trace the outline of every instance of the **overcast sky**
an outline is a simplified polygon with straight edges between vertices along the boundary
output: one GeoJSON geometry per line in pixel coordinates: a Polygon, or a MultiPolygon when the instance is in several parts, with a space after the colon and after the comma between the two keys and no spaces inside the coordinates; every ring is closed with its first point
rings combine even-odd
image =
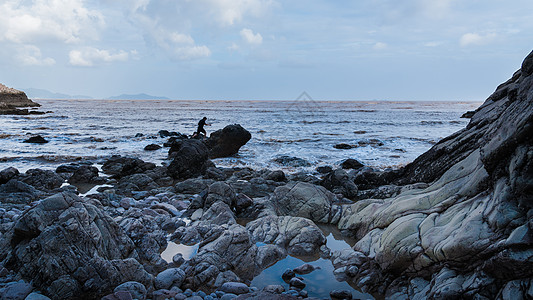
{"type": "Polygon", "coordinates": [[[178,99],[296,99],[304,90],[317,100],[483,100],[492,93],[497,85],[510,77],[533,47],[533,0],[237,0],[0,0],[0,82],[15,88],[40,88],[68,94],[79,94],[102,98],[125,93],[144,93],[178,99]]]}

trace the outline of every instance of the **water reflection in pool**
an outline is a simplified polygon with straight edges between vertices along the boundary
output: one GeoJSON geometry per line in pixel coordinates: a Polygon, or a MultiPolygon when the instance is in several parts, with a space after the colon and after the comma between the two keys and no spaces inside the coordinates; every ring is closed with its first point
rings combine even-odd
{"type": "MultiPolygon", "coordinates": [[[[305,289],[308,293],[310,297],[329,298],[329,292],[333,290],[348,290],[352,292],[354,299],[374,299],[371,294],[362,293],[351,286],[346,282],[337,281],[333,273],[334,269],[332,263],[329,259],[304,257],[298,257],[288,256],[266,269],[252,280],[251,285],[261,289],[265,286],[275,284],[284,286],[288,291],[289,285],[282,280],[281,276],[286,269],[293,269],[307,263],[320,268],[306,275],[297,275],[303,278],[306,285],[305,289]]],[[[341,236],[339,231],[333,226],[320,226],[327,238],[326,244],[332,251],[345,249],[353,247],[354,240],[347,239],[341,236]]]]}
{"type": "Polygon", "coordinates": [[[171,241],[168,241],[168,243],[167,247],[161,254],[162,259],[163,259],[169,263],[173,261],[173,257],[177,254],[181,253],[183,257],[185,260],[189,260],[196,255],[198,250],[199,244],[197,244],[190,246],[182,244],[177,244],[171,241]]]}

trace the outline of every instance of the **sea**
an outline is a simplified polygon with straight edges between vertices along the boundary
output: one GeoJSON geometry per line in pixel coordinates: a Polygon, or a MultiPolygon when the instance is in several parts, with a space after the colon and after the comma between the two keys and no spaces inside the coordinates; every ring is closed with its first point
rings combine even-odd
{"type": "Polygon", "coordinates": [[[383,101],[317,101],[309,99],[300,99],[291,101],[236,101],[160,100],[36,100],[41,106],[38,110],[48,112],[43,115],[12,116],[0,115],[0,170],[13,166],[22,172],[32,168],[53,169],[62,164],[79,161],[91,161],[97,163],[112,155],[135,157],[158,164],[167,164],[168,147],[153,151],[145,151],[144,147],[149,144],[163,145],[169,137],[160,137],[159,131],[164,130],[190,135],[195,131],[199,120],[206,115],[208,124],[205,128],[209,134],[230,124],[239,124],[251,133],[252,138],[234,157],[215,159],[214,163],[221,167],[248,167],[256,169],[281,169],[287,172],[306,171],[313,172],[317,166],[329,165],[335,167],[348,158],[353,158],[368,166],[380,169],[397,168],[407,164],[429,149],[441,139],[465,127],[470,120],[461,117],[464,112],[477,109],[481,102],[383,101]],[[30,144],[23,141],[34,135],[40,135],[50,142],[44,144],[30,144]],[[284,156],[298,158],[297,163],[281,163],[275,159],[284,156]],[[347,144],[349,149],[336,149],[338,144],[347,144]]]}

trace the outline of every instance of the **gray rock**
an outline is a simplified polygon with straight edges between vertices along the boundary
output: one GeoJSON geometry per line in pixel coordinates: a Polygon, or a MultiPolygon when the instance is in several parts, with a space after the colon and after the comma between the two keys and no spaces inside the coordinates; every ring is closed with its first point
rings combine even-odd
{"type": "Polygon", "coordinates": [[[98,207],[98,203],[91,204],[70,193],[61,193],[45,199],[22,215],[0,243],[0,259],[5,260],[5,267],[16,271],[18,275],[32,281],[33,285],[48,295],[63,295],[67,297],[93,297],[97,295],[105,295],[121,282],[132,280],[151,285],[152,276],[146,272],[136,259],[136,253],[133,243],[113,220],[98,207]]]}
{"type": "Polygon", "coordinates": [[[276,170],[269,173],[265,176],[265,179],[270,180],[272,180],[278,182],[283,182],[287,180],[287,179],[284,172],[281,170],[276,170]]]}
{"type": "Polygon", "coordinates": [[[351,291],[347,290],[334,290],[330,292],[330,297],[333,299],[352,299],[353,296],[351,291]]]}
{"type": "Polygon", "coordinates": [[[204,204],[204,208],[208,208],[214,203],[218,201],[224,202],[226,204],[231,207],[234,204],[236,195],[232,188],[224,182],[216,182],[211,184],[208,189],[208,193],[204,204]]]}
{"type": "Polygon", "coordinates": [[[289,284],[292,288],[293,287],[300,289],[304,289],[306,285],[303,281],[303,280],[297,277],[295,277],[289,280],[289,284]]]}
{"type": "Polygon", "coordinates": [[[272,197],[272,201],[276,210],[279,215],[289,215],[291,216],[307,218],[317,222],[325,223],[329,221],[331,206],[337,197],[323,187],[303,182],[294,182],[280,187],[276,188],[272,197]]]}
{"type": "Polygon", "coordinates": [[[21,280],[16,282],[11,282],[5,285],[1,294],[1,299],[10,300],[22,300],[26,298],[31,292],[33,288],[32,289],[32,285],[21,280]]]}
{"type": "Polygon", "coordinates": [[[20,174],[18,170],[16,168],[10,167],[0,171],[0,184],[4,184],[7,183],[7,182],[20,174]]]}
{"type": "Polygon", "coordinates": [[[268,244],[278,245],[283,248],[286,248],[288,253],[292,255],[312,255],[318,253],[320,246],[324,244],[326,240],[321,230],[311,221],[307,219],[298,217],[285,217],[267,216],[248,223],[246,227],[255,240],[268,244]]]}
{"type": "Polygon", "coordinates": [[[262,291],[274,294],[280,294],[284,292],[285,292],[285,288],[281,285],[268,285],[264,287],[262,291]]]}
{"type": "Polygon", "coordinates": [[[237,295],[244,294],[249,292],[249,288],[246,284],[238,282],[226,282],[218,289],[226,293],[236,294],[237,295]]]}
{"type": "Polygon", "coordinates": [[[357,195],[358,189],[353,180],[343,169],[337,169],[327,174],[321,182],[321,185],[336,194],[341,194],[345,197],[350,199],[354,199],[357,195]]]}
{"type": "Polygon", "coordinates": [[[299,275],[303,275],[308,274],[312,272],[317,269],[320,269],[320,267],[316,267],[310,264],[307,264],[307,263],[293,269],[294,273],[299,275]]]}
{"type": "Polygon", "coordinates": [[[118,286],[114,289],[114,292],[125,291],[129,292],[131,294],[132,298],[140,300],[145,300],[147,295],[147,291],[145,286],[142,284],[138,282],[133,281],[129,281],[124,283],[123,283],[118,286]]]}
{"type": "Polygon", "coordinates": [[[33,292],[26,296],[27,297],[23,300],[50,300],[50,298],[39,293],[33,292]]]}
{"type": "Polygon", "coordinates": [[[183,282],[185,278],[185,274],[184,271],[178,268],[170,268],[158,274],[155,279],[155,287],[158,289],[169,289],[173,286],[180,287],[183,282]]]}

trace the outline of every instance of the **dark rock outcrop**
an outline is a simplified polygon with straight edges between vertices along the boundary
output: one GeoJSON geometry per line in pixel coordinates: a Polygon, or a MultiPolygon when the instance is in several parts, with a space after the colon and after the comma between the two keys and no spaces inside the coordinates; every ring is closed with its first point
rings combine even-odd
{"type": "Polygon", "coordinates": [[[0,258],[6,268],[15,271],[19,276],[28,280],[36,287],[53,299],[72,299],[76,298],[95,299],[111,292],[120,283],[128,281],[137,281],[151,287],[153,279],[136,260],[137,255],[133,243],[110,217],[101,211],[97,203],[90,204],[70,193],[62,193],[47,198],[31,209],[23,213],[0,243],[0,258]]]}
{"type": "Polygon", "coordinates": [[[181,140],[173,144],[169,151],[169,158],[173,159],[168,168],[168,174],[175,179],[186,179],[198,176],[204,173],[208,167],[212,164],[208,159],[209,151],[205,144],[202,141],[194,139],[188,139],[186,140],[181,140]]]}
{"type": "Polygon", "coordinates": [[[251,138],[251,133],[238,124],[232,124],[234,125],[229,125],[220,130],[211,133],[210,137],[205,141],[207,146],[209,149],[209,157],[212,158],[227,157],[238,153],[239,149],[248,142],[251,138]]]}
{"type": "Polygon", "coordinates": [[[4,114],[15,115],[41,114],[43,112],[29,111],[26,109],[17,109],[20,107],[39,107],[40,105],[28,99],[25,93],[21,91],[11,88],[9,88],[2,84],[0,84],[0,115],[4,114]]]}
{"type": "Polygon", "coordinates": [[[103,172],[110,175],[115,178],[121,178],[129,175],[146,172],[150,170],[154,170],[157,166],[153,163],[147,162],[142,161],[141,159],[118,156],[113,156],[105,161],[102,167],[103,172]]]}
{"type": "Polygon", "coordinates": [[[39,135],[35,135],[23,141],[25,143],[29,143],[42,144],[50,142],[48,141],[41,136],[39,135]]]}

